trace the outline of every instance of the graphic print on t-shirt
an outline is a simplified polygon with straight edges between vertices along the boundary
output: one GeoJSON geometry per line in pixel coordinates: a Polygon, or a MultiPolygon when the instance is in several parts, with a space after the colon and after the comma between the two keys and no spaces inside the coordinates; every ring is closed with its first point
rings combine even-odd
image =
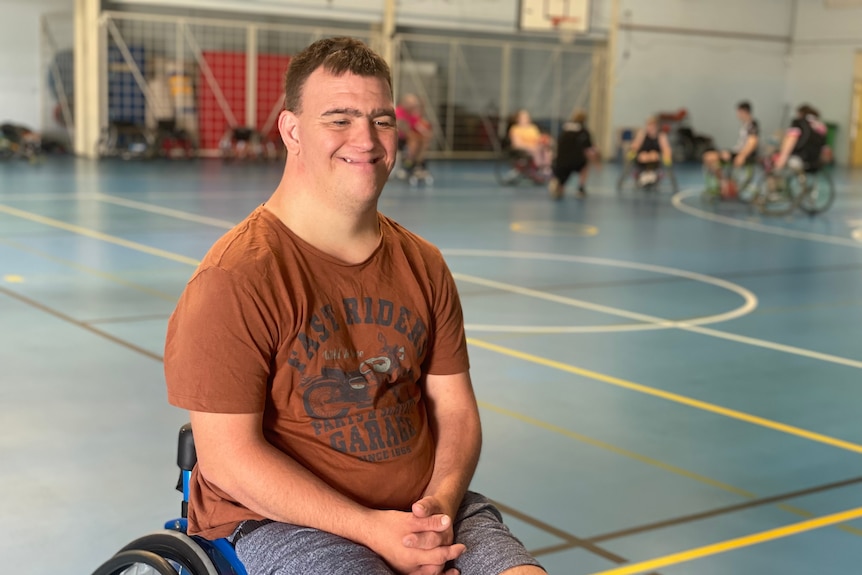
{"type": "Polygon", "coordinates": [[[309,318],[307,331],[299,336],[288,363],[301,373],[300,393],[303,407],[315,436],[334,450],[367,461],[384,461],[412,452],[411,442],[424,424],[420,403],[421,394],[417,381],[418,370],[427,348],[427,326],[419,315],[386,299],[370,298],[344,298],[338,308],[328,303],[309,318]],[[376,332],[376,342],[370,346],[368,335],[376,332]]]}

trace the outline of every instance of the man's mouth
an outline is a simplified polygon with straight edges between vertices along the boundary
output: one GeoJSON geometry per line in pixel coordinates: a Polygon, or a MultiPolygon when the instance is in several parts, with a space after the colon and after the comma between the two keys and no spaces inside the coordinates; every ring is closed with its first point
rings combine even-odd
{"type": "Polygon", "coordinates": [[[365,160],[348,158],[341,158],[345,163],[352,164],[375,164],[377,163],[382,159],[378,158],[374,158],[365,160]]]}

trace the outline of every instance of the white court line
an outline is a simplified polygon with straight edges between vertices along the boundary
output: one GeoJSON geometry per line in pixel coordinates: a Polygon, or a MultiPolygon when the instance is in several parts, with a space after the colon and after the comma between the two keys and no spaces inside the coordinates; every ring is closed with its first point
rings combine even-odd
{"type": "MultiPolygon", "coordinates": [[[[672,328],[780,352],[859,369],[862,369],[862,361],[842,357],[761,339],[708,328],[691,321],[676,321],[585,302],[517,286],[481,279],[483,283],[492,287],[531,297],[537,297],[567,305],[586,304],[596,311],[638,320],[665,328],[672,328]],[[571,299],[568,303],[561,301],[571,299]]],[[[653,266],[631,262],[618,262],[601,258],[590,258],[560,254],[525,252],[512,252],[489,250],[453,249],[443,251],[445,255],[484,257],[525,258],[537,260],[566,261],[585,261],[590,260],[595,263],[613,261],[617,264],[625,264],[633,269],[663,269],[662,266],[653,266]]],[[[692,272],[687,272],[694,276],[703,276],[692,272]]],[[[678,273],[684,270],[673,270],[678,273]]]]}
{"type": "Polygon", "coordinates": [[[794,230],[752,222],[746,221],[723,215],[711,213],[684,203],[684,199],[690,198],[700,194],[695,190],[687,190],[677,193],[672,199],[672,205],[680,211],[699,218],[740,228],[792,238],[857,248],[862,248],[862,243],[857,240],[798,230],[794,230]]]}
{"type": "Polygon", "coordinates": [[[236,224],[235,222],[204,216],[184,211],[136,201],[111,195],[96,193],[91,196],[92,199],[121,206],[192,222],[224,229],[232,229],[236,224]]]}
{"type": "MultiPolygon", "coordinates": [[[[623,332],[628,331],[640,331],[676,328],[680,321],[666,319],[558,295],[547,292],[459,273],[453,273],[454,278],[470,283],[561,304],[642,322],[638,324],[602,326],[533,326],[468,324],[464,327],[477,331],[536,333],[595,333],[607,331],[623,332]]],[[[720,314],[689,319],[684,322],[689,325],[702,325],[727,321],[746,315],[756,308],[758,302],[756,296],[747,290],[738,286],[733,291],[745,298],[745,303],[736,309],[720,314]]]]}

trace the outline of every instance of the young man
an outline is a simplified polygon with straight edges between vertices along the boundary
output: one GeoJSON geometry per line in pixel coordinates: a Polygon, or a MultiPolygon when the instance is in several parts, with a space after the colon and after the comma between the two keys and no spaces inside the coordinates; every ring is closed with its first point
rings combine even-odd
{"type": "Polygon", "coordinates": [[[802,104],[797,110],[797,116],[792,122],[783,139],[778,157],[775,163],[775,170],[782,170],[786,166],[797,171],[815,171],[820,168],[823,149],[826,143],[827,127],[819,118],[819,112],[808,104],[802,104]]]}
{"type": "Polygon", "coordinates": [[[548,187],[552,197],[557,200],[563,198],[564,188],[572,174],[577,173],[579,178],[577,197],[582,198],[586,197],[586,181],[588,173],[588,165],[591,158],[595,157],[596,152],[593,146],[590,134],[586,127],[586,114],[582,111],[577,111],[572,116],[570,121],[565,123],[558,138],[557,153],[553,166],[553,177],[548,187]]]}
{"type": "Polygon", "coordinates": [[[717,173],[721,167],[721,163],[730,164],[735,168],[739,168],[756,161],[760,135],[759,124],[753,117],[751,104],[746,101],[738,103],[736,112],[740,125],[739,137],[735,146],[730,150],[710,150],[704,153],[703,160],[705,167],[713,173],[717,173]]]}
{"type": "Polygon", "coordinates": [[[199,461],[193,473],[188,530],[209,537],[231,537],[249,574],[312,575],[362,574],[381,575],[536,575],[543,572],[501,522],[499,512],[482,496],[466,491],[478,461],[481,439],[478,411],[471,384],[461,309],[454,281],[437,249],[377,212],[378,199],[395,161],[397,133],[389,67],[359,40],[337,38],[317,41],[292,59],[287,77],[285,107],[277,125],[288,152],[282,180],[270,199],[214,245],[188,284],[169,323],[165,359],[169,401],[190,411],[199,461]]]}

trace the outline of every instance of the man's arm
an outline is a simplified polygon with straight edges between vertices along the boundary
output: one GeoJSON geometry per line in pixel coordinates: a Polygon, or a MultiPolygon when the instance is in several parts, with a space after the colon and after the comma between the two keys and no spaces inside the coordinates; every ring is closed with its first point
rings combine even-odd
{"type": "Polygon", "coordinates": [[[734,162],[736,167],[740,167],[743,166],[751,154],[756,150],[758,143],[758,136],[752,134],[748,136],[741,150],[738,152],[734,162]]]}
{"type": "Polygon", "coordinates": [[[799,138],[800,132],[798,129],[791,128],[784,137],[778,158],[775,164],[775,169],[783,169],[794,149],[799,138]]]}
{"type": "Polygon", "coordinates": [[[422,565],[441,565],[463,553],[463,546],[445,546],[432,549],[411,549],[404,546],[403,540],[412,533],[446,531],[451,529],[451,519],[447,521],[439,514],[418,518],[412,513],[372,510],[358,504],[334,490],[298,463],[268,443],[262,435],[262,414],[224,414],[191,412],[199,470],[206,479],[255,513],[276,521],[311,527],[338,535],[368,547],[377,553],[399,573],[413,573],[422,565]]]}
{"type": "Polygon", "coordinates": [[[469,373],[465,372],[453,375],[426,375],[425,388],[429,423],[436,442],[435,462],[431,478],[422,497],[435,497],[443,506],[442,512],[454,517],[476,469],[481,448],[481,428],[478,409],[469,373]]]}
{"type": "Polygon", "coordinates": [[[669,166],[672,164],[672,150],[666,133],[660,131],[658,139],[661,151],[662,161],[664,165],[669,166]]]}

